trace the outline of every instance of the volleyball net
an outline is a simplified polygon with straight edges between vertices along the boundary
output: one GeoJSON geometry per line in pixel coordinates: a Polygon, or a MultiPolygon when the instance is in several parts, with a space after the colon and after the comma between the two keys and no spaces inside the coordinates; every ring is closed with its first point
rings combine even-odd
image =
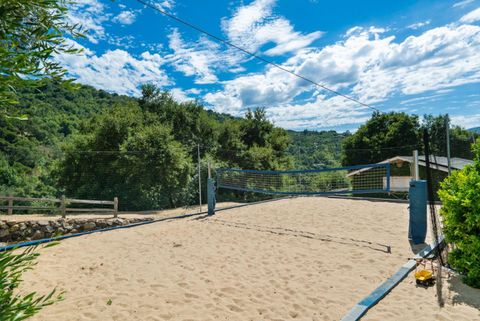
{"type": "MultiPolygon", "coordinates": [[[[373,164],[334,168],[307,170],[294,170],[278,171],[256,170],[228,169],[217,169],[216,174],[215,191],[209,191],[216,196],[224,190],[230,196],[244,192],[243,197],[248,194],[259,194],[277,196],[327,195],[342,195],[386,193],[390,192],[390,163],[383,164],[373,164]]],[[[254,199],[262,199],[260,196],[254,199]]]]}

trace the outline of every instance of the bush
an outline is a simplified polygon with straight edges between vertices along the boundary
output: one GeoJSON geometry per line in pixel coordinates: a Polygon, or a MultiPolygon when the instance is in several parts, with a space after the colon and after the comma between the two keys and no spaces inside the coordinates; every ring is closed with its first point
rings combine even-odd
{"type": "Polygon", "coordinates": [[[480,181],[480,139],[474,146],[475,157],[474,164],[467,166],[463,169],[455,172],[441,184],[439,194],[442,204],[441,214],[444,220],[444,231],[447,242],[453,244],[454,248],[449,256],[449,261],[452,266],[464,275],[464,282],[473,287],[480,288],[480,181]]]}
{"type": "MultiPolygon", "coordinates": [[[[18,289],[22,281],[21,277],[24,272],[33,268],[36,264],[36,258],[40,255],[35,252],[36,247],[30,247],[22,253],[16,255],[13,251],[0,252],[0,321],[17,321],[24,320],[38,313],[41,309],[58,301],[63,299],[63,293],[57,293],[55,289],[47,295],[39,296],[34,292],[25,295],[19,294],[18,289]]],[[[53,243],[46,247],[54,245],[53,243]]]]}

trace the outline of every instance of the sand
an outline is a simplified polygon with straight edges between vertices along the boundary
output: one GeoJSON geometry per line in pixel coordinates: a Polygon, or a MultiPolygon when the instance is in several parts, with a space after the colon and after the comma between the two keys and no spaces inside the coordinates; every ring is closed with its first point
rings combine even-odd
{"type": "MultiPolygon", "coordinates": [[[[42,250],[37,267],[25,275],[25,292],[35,290],[44,293],[54,287],[66,291],[65,300],[43,310],[31,320],[319,320],[338,320],[361,299],[392,274],[413,255],[407,239],[408,204],[306,197],[277,201],[218,212],[214,217],[173,220],[122,230],[94,234],[62,241],[60,245],[42,250]]],[[[427,320],[434,320],[439,313],[435,302],[434,291],[418,289],[408,279],[366,316],[371,320],[412,320],[416,310],[427,320]],[[416,304],[417,299],[426,302],[420,309],[410,309],[410,304],[416,304]]],[[[462,304],[446,305],[443,320],[474,320],[478,315],[478,306],[464,300],[462,304]]]]}

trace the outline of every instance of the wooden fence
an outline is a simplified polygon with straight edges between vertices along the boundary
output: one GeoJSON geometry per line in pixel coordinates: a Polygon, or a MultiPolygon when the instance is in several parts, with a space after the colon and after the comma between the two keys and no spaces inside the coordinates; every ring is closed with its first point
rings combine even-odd
{"type": "Polygon", "coordinates": [[[0,196],[0,201],[8,201],[8,206],[0,206],[0,210],[7,210],[8,215],[12,215],[14,210],[47,210],[58,211],[64,219],[67,214],[76,214],[84,212],[89,212],[109,214],[113,214],[114,218],[118,216],[118,199],[116,196],[113,201],[95,200],[67,199],[64,195],[60,199],[50,198],[33,198],[10,196],[0,196]],[[14,201],[21,202],[42,202],[55,204],[59,203],[59,206],[23,206],[25,205],[15,206],[14,201]],[[113,208],[72,208],[66,207],[71,204],[98,205],[111,205],[113,208]]]}

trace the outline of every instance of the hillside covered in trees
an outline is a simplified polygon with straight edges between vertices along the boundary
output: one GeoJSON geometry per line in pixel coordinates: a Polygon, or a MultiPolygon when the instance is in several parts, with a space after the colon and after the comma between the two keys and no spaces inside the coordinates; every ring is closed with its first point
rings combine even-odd
{"type": "Polygon", "coordinates": [[[178,103],[167,93],[162,92],[153,86],[144,86],[142,98],[138,99],[107,93],[85,85],[73,91],[57,83],[45,81],[39,86],[22,86],[18,93],[19,104],[11,109],[10,113],[19,112],[26,116],[27,120],[6,117],[0,118],[0,194],[10,194],[30,196],[50,196],[64,194],[74,197],[101,199],[119,196],[127,208],[136,209],[173,207],[194,201],[197,193],[196,176],[197,150],[199,145],[204,170],[208,159],[216,166],[267,169],[287,169],[293,166],[295,160],[286,152],[291,140],[286,131],[273,125],[266,117],[264,110],[247,111],[244,118],[236,118],[211,112],[194,102],[178,103]]]}
{"type": "MultiPolygon", "coordinates": [[[[241,119],[207,110],[195,102],[178,103],[168,94],[150,85],[145,85],[140,99],[108,93],[85,85],[73,90],[59,83],[46,80],[32,87],[28,82],[18,89],[19,105],[10,106],[9,115],[25,115],[26,120],[10,117],[0,117],[0,194],[13,194],[21,196],[58,196],[64,193],[70,197],[101,199],[110,199],[117,196],[122,200],[122,209],[144,209],[173,207],[197,202],[197,163],[200,150],[202,177],[205,184],[207,161],[215,167],[228,167],[277,170],[294,168],[314,169],[373,163],[398,155],[410,155],[413,149],[423,150],[421,137],[424,128],[428,128],[432,137],[434,151],[439,155],[445,155],[445,116],[425,116],[421,121],[418,116],[401,113],[376,113],[353,134],[333,131],[288,131],[274,126],[261,108],[247,112],[241,119]]],[[[471,158],[470,145],[477,135],[457,126],[450,130],[452,145],[452,156],[471,158]]]]}

